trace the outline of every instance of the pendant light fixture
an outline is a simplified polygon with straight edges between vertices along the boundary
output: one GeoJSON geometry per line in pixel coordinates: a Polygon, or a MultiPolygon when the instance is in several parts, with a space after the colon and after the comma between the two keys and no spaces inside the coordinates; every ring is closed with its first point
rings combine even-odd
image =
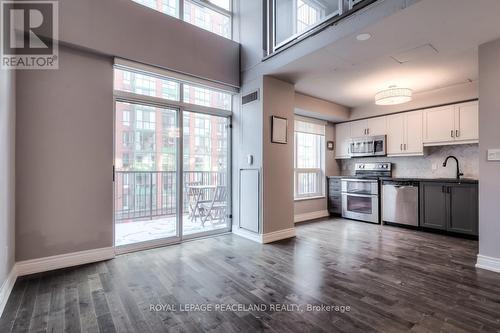
{"type": "Polygon", "coordinates": [[[412,100],[412,90],[408,88],[399,88],[395,86],[390,86],[389,89],[378,92],[375,96],[375,105],[393,105],[402,104],[408,102],[412,100]]]}

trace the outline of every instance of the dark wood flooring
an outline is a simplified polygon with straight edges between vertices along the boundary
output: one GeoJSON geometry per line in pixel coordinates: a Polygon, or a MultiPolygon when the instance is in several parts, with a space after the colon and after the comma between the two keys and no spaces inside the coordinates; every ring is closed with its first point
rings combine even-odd
{"type": "Polygon", "coordinates": [[[296,238],[267,245],[261,245],[233,235],[214,237],[158,249],[120,256],[110,261],[26,277],[18,280],[0,322],[0,332],[256,332],[260,331],[281,332],[500,332],[500,274],[475,269],[477,241],[468,240],[386,226],[381,226],[337,219],[298,225],[296,238]],[[258,309],[225,309],[221,311],[182,311],[181,304],[219,304],[266,305],[258,309]],[[329,311],[325,308],[307,312],[307,304],[349,306],[349,311],[329,311]],[[171,305],[171,311],[150,311],[150,305],[171,305]],[[286,304],[300,307],[288,309],[271,309],[270,304],[286,304]]]}

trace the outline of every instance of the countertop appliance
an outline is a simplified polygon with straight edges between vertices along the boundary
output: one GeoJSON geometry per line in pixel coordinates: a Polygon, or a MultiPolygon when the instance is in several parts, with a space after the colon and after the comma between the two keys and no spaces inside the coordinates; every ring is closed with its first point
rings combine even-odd
{"type": "Polygon", "coordinates": [[[392,163],[382,162],[384,163],[355,163],[355,175],[351,177],[346,177],[341,180],[342,214],[343,217],[373,223],[380,223],[380,218],[379,209],[380,205],[379,198],[379,177],[391,177],[392,163]]]}
{"type": "Polygon", "coordinates": [[[418,227],[419,223],[419,183],[414,181],[385,181],[384,179],[382,187],[382,218],[383,222],[386,222],[418,227]]]}
{"type": "Polygon", "coordinates": [[[387,155],[386,154],[386,135],[381,136],[376,136],[357,138],[352,139],[349,148],[349,152],[352,158],[353,157],[383,156],[387,155]]]}

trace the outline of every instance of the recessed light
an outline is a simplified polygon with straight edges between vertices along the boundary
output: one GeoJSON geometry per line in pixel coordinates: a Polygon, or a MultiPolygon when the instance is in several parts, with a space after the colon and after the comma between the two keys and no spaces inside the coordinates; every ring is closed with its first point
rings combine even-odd
{"type": "Polygon", "coordinates": [[[364,41],[368,40],[372,37],[371,34],[367,33],[363,33],[358,35],[357,34],[356,39],[359,41],[364,41]]]}

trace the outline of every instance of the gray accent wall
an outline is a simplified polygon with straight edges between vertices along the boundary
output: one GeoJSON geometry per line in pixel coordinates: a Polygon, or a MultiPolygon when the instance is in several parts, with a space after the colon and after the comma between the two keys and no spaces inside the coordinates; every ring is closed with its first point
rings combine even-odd
{"type": "Polygon", "coordinates": [[[393,177],[440,178],[454,178],[456,175],[456,166],[455,161],[449,160],[447,167],[443,167],[442,165],[446,157],[450,155],[454,155],[459,159],[461,171],[464,173],[465,178],[479,179],[479,147],[476,143],[469,145],[457,145],[428,147],[424,148],[424,156],[404,157],[384,157],[358,158],[346,159],[341,161],[341,175],[353,175],[355,163],[360,162],[378,162],[380,161],[393,163],[393,177]]]}
{"type": "Polygon", "coordinates": [[[19,71],[17,75],[16,170],[16,260],[18,261],[113,246],[113,188],[112,177],[113,155],[113,63],[111,58],[69,48],[60,47],[60,70],[33,70],[19,71]]]}
{"type": "Polygon", "coordinates": [[[486,161],[487,149],[500,149],[500,95],[499,91],[500,83],[500,40],[496,40],[479,46],[479,75],[480,79],[479,88],[479,132],[480,136],[479,155],[479,174],[480,178],[479,189],[479,254],[500,260],[500,207],[499,203],[500,193],[500,162],[486,161]]]}
{"type": "Polygon", "coordinates": [[[16,119],[15,104],[15,71],[0,70],[0,289],[14,265],[15,259],[15,123],[16,119]]]}
{"type": "Polygon", "coordinates": [[[60,24],[60,40],[65,43],[108,55],[121,57],[126,59],[164,68],[238,87],[239,83],[239,44],[229,39],[220,36],[185,22],[136,3],[130,0],[66,0],[60,2],[59,10],[60,24]]]}
{"type": "Polygon", "coordinates": [[[293,192],[293,167],[294,145],[293,139],[294,117],[294,100],[295,92],[292,84],[265,75],[263,82],[263,185],[262,189],[263,195],[263,232],[268,233],[293,228],[294,226],[294,217],[293,207],[294,203],[293,192]],[[271,143],[271,116],[279,116],[288,120],[287,132],[288,144],[271,143]]]}

